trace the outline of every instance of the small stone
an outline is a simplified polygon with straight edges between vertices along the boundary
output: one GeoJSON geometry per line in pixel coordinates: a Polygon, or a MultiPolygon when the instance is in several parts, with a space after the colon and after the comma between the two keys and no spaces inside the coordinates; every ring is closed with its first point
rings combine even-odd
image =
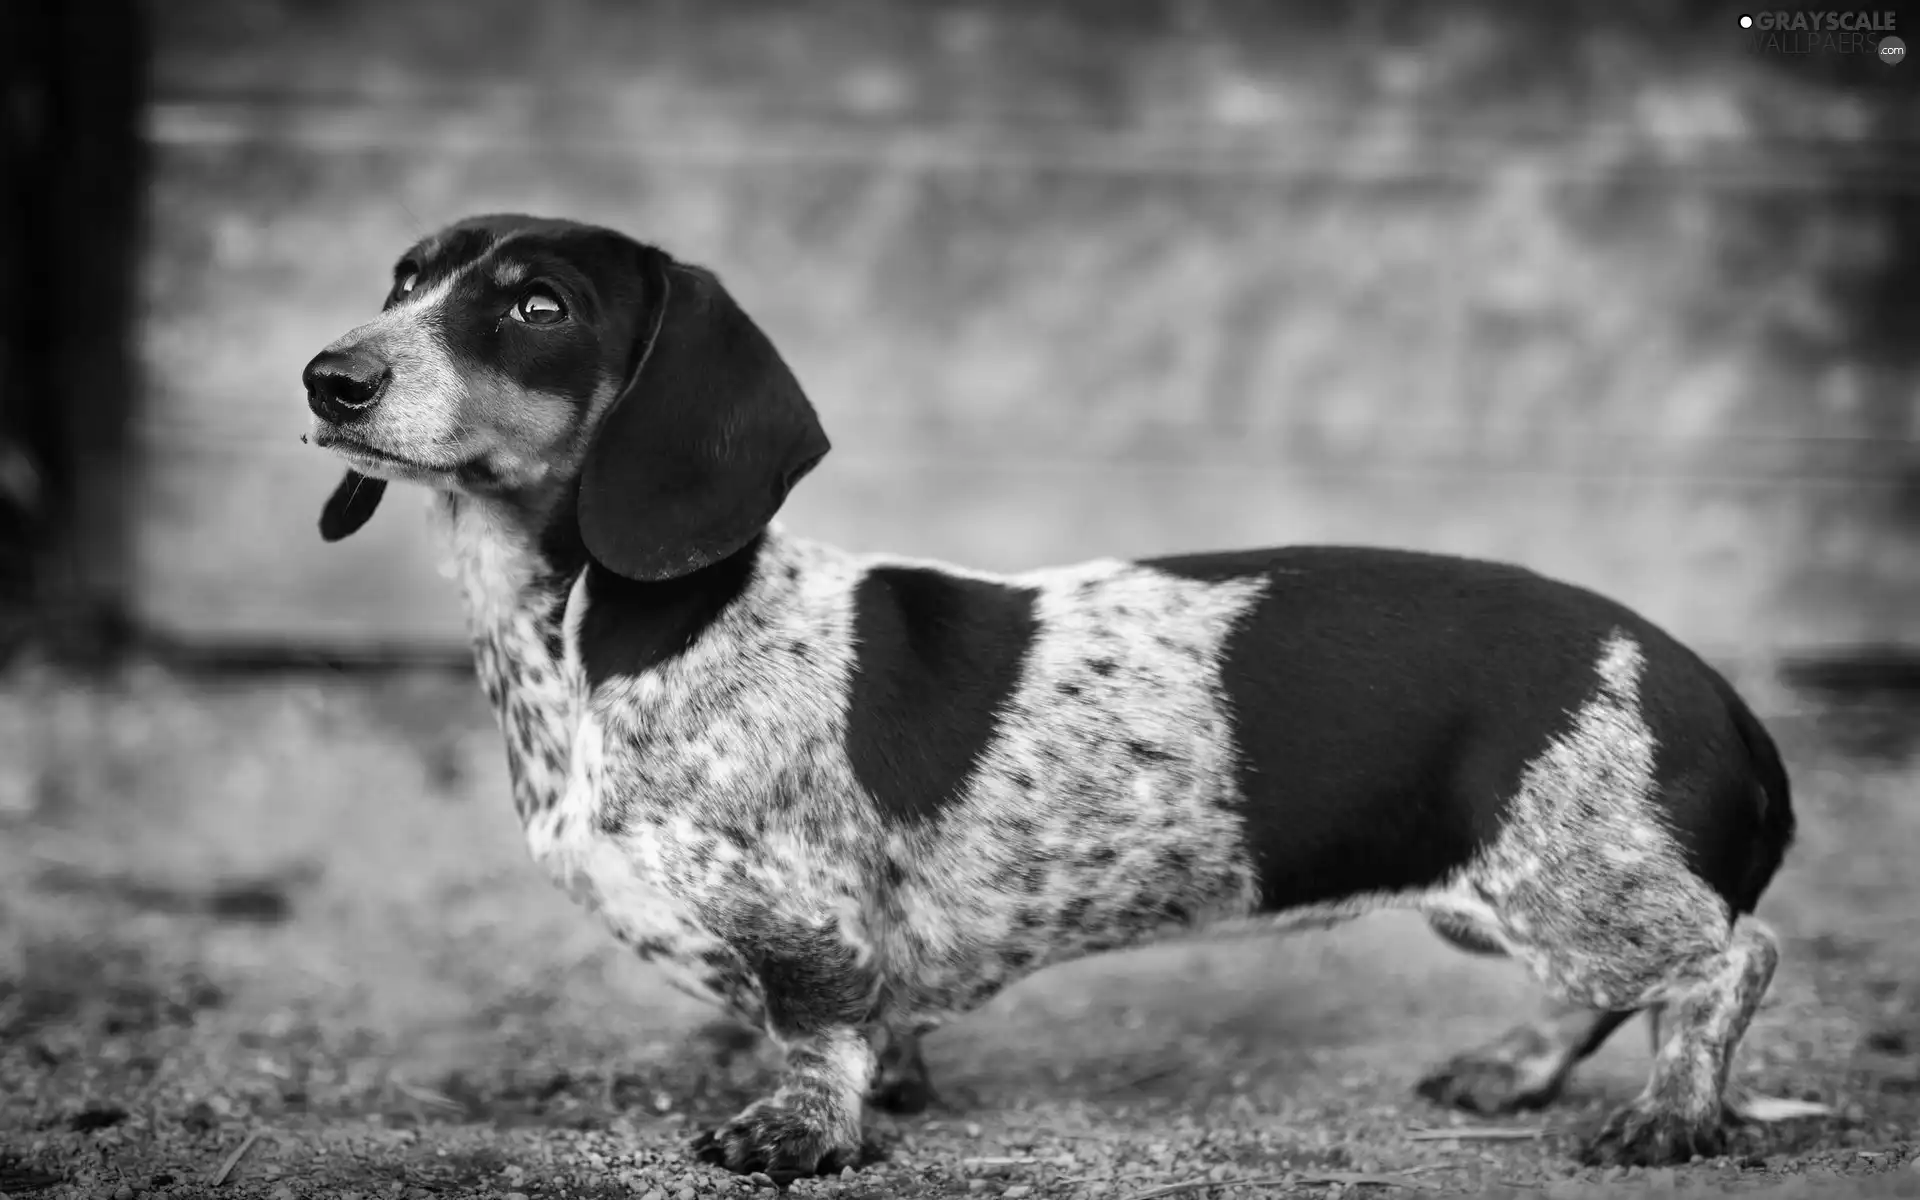
{"type": "Polygon", "coordinates": [[[1027,1185],[1016,1185],[1006,1189],[1002,1194],[1008,1200],[1016,1200],[1031,1194],[1032,1188],[1027,1185]]]}
{"type": "Polygon", "coordinates": [[[965,1127],[966,1135],[972,1138],[978,1138],[982,1136],[983,1130],[982,1126],[977,1123],[968,1123],[965,1127]]]}
{"type": "Polygon", "coordinates": [[[517,1164],[511,1164],[502,1169],[501,1174],[511,1183],[517,1185],[525,1176],[525,1169],[517,1164]]]}
{"type": "Polygon", "coordinates": [[[134,1195],[134,1189],[130,1186],[126,1184],[122,1184],[112,1192],[112,1200],[131,1200],[134,1195]]]}
{"type": "Polygon", "coordinates": [[[1656,1188],[1672,1188],[1675,1184],[1677,1177],[1675,1170],[1671,1168],[1660,1168],[1648,1172],[1646,1177],[1649,1187],[1656,1188]]]}
{"type": "Polygon", "coordinates": [[[772,1178],[763,1172],[753,1172],[747,1176],[747,1180],[752,1186],[763,1188],[776,1188],[777,1184],[772,1178]]]}
{"type": "Polygon", "coordinates": [[[1907,1165],[1907,1170],[1913,1173],[1920,1174],[1920,1155],[1916,1155],[1907,1165]]]}
{"type": "Polygon", "coordinates": [[[693,1187],[689,1185],[681,1188],[677,1194],[677,1200],[696,1200],[696,1193],[693,1187]]]}
{"type": "Polygon", "coordinates": [[[528,1196],[524,1193],[516,1191],[505,1193],[503,1200],[528,1200],[528,1196]]]}
{"type": "Polygon", "coordinates": [[[294,1200],[293,1190],[287,1185],[283,1183],[275,1186],[269,1194],[269,1200],[294,1200]]]}
{"type": "Polygon", "coordinates": [[[968,1181],[966,1189],[969,1193],[983,1192],[988,1188],[989,1184],[983,1179],[976,1178],[968,1181]]]}

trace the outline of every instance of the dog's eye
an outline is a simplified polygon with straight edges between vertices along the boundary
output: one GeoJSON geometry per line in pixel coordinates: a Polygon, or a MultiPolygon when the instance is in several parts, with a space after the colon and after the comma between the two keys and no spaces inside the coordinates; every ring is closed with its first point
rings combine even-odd
{"type": "Polygon", "coordinates": [[[411,268],[404,268],[396,275],[396,292],[401,295],[410,294],[419,279],[419,272],[411,268]]]}
{"type": "Polygon", "coordinates": [[[512,316],[521,322],[534,325],[547,325],[557,323],[565,318],[566,310],[560,300],[550,292],[542,289],[534,289],[525,294],[512,309],[512,316]]]}

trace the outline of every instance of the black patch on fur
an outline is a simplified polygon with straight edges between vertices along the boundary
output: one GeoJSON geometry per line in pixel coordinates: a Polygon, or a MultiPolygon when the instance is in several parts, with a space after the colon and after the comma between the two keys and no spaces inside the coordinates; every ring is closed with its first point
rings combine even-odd
{"type": "Polygon", "coordinates": [[[1667,643],[1666,653],[1655,653],[1642,641],[1647,660],[1640,686],[1642,714],[1656,742],[1654,790],[1668,829],[1678,844],[1690,869],[1727,901],[1734,916],[1752,912],[1781,863],[1795,833],[1788,778],[1771,736],[1724,678],[1678,643],[1667,643]]]}
{"type": "Polygon", "coordinates": [[[445,302],[440,323],[450,351],[457,359],[496,370],[523,388],[585,404],[603,377],[625,379],[629,349],[636,340],[628,315],[643,311],[644,282],[631,264],[631,243],[609,229],[510,213],[470,218],[449,228],[429,255],[411,255],[422,271],[415,292],[430,288],[448,274],[499,246],[489,264],[462,276],[445,302]],[[529,326],[513,318],[510,311],[527,291],[537,286],[558,296],[569,318],[550,326],[529,326]],[[521,268],[521,280],[504,288],[495,280],[495,266],[508,264],[521,268]]]}
{"type": "Polygon", "coordinates": [[[960,797],[966,780],[997,726],[1001,709],[1017,687],[1023,661],[1037,630],[1034,591],[919,568],[888,567],[871,570],[858,584],[855,595],[856,658],[849,698],[846,748],[857,779],[873,796],[883,819],[899,825],[929,821],[960,797]]]}
{"type": "MultiPolygon", "coordinates": [[[[1596,668],[1607,638],[1619,629],[1638,642],[1647,663],[1641,694],[1650,724],[1665,744],[1727,728],[1725,718],[1696,698],[1682,704],[1663,699],[1673,673],[1691,697],[1706,668],[1658,630],[1611,600],[1516,567],[1437,555],[1348,547],[1308,547],[1155,560],[1146,566],[1210,582],[1264,576],[1270,585],[1225,642],[1221,681],[1234,723],[1246,834],[1259,868],[1264,908],[1278,910],[1374,891],[1435,885],[1495,837],[1522,772],[1601,686],[1596,668]]],[[[1681,813],[1682,845],[1699,846],[1713,833],[1752,843],[1723,803],[1710,814],[1681,813]]],[[[1717,888],[1733,873],[1716,866],[1702,873],[1717,888]]]]}
{"type": "Polygon", "coordinates": [[[740,596],[750,582],[763,539],[757,537],[737,553],[683,577],[659,581],[635,581],[619,576],[595,563],[588,564],[587,603],[579,631],[581,661],[590,687],[596,687],[612,678],[636,675],[681,655],[740,596]]]}

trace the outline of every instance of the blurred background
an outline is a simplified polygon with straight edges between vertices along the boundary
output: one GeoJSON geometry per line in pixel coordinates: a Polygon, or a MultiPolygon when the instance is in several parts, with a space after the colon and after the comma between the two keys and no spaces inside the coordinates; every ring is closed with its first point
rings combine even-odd
{"type": "MultiPolygon", "coordinates": [[[[0,371],[0,807],[11,865],[0,1025],[51,1047],[17,1095],[38,1120],[72,1100],[53,1029],[97,1049],[99,996],[214,979],[222,1004],[137,1026],[198,1045],[204,1076],[158,1074],[179,1097],[213,1088],[229,1111],[409,1108],[385,1065],[411,1056],[414,1079],[480,1078],[466,1116],[504,1095],[500,1063],[536,1044],[576,1080],[652,1063],[595,1004],[675,1030],[681,1009],[533,875],[516,846],[498,740],[465,672],[463,620],[424,517],[402,490],[358,538],[326,548],[314,525],[339,466],[307,446],[299,370],[316,349],[375,311],[395,256],[420,235],[464,214],[511,209],[608,223],[717,270],[797,370],[837,447],[787,507],[788,526],[821,539],[996,568],[1281,542],[1369,542],[1510,558],[1637,606],[1735,675],[1791,749],[1809,830],[1781,923],[1807,946],[1857,938],[1801,980],[1804,1090],[1844,1100],[1862,1041],[1908,996],[1912,953],[1920,624],[1920,64],[1758,45],[1728,4],[1159,0],[725,2],[254,0],[136,3],[7,8],[0,371]],[[261,1083],[234,1040],[268,1015],[332,1048],[285,1053],[261,1083]],[[517,1003],[529,1033],[495,1028],[517,1003]]],[[[1166,1020],[1228,1057],[1254,1054],[1221,1029],[1350,1027],[1355,1048],[1436,995],[1519,996],[1392,929],[1249,961],[1188,951],[1118,971],[1147,1006],[1186,971],[1227,971],[1225,1010],[1166,1020]],[[1295,982],[1303,965],[1400,1000],[1372,1017],[1295,982]]],[[[1018,990],[998,1011],[1066,1066],[1154,1037],[1087,1017],[1081,981],[1018,990]]],[[[946,1063],[984,1092],[1035,1086],[977,1029],[946,1063]]],[[[1812,1147],[1877,1129],[1871,1104],[1854,1123],[1804,1135],[1812,1147]]]]}

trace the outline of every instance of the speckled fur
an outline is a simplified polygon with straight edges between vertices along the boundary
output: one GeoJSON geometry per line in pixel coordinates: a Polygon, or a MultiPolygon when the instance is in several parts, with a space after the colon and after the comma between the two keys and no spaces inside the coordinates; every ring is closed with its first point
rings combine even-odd
{"type": "MultiPolygon", "coordinates": [[[[681,987],[764,1025],[769,1004],[751,963],[796,952],[820,960],[845,994],[844,1018],[917,1062],[915,1039],[1039,967],[1205,925],[1235,932],[1333,923],[1378,907],[1413,907],[1522,960],[1567,1009],[1546,1031],[1526,1026],[1448,1072],[1497,1071],[1504,1087],[1447,1097],[1489,1112],[1550,1100],[1598,1015],[1717,987],[1729,943],[1727,905],[1683,869],[1649,796],[1653,744],[1636,710],[1637,647],[1616,637],[1595,662],[1595,698],[1525,772],[1508,824],[1492,848],[1444,886],[1257,918],[1253,874],[1232,813],[1231,740],[1213,683],[1222,637],[1264,583],[1201,584],[1113,560],[1007,578],[1038,591],[1041,632],[1003,727],[957,808],[925,829],[888,829],[863,795],[842,750],[854,582],[872,567],[924,562],[846,554],[772,530],[746,595],[691,652],[656,671],[587,692],[572,636],[559,662],[547,651],[563,612],[536,561],[518,565],[502,531],[474,515],[453,519],[484,685],[500,710],[531,852],[577,898],[681,987]],[[1154,746],[1146,765],[1121,747],[1154,746]],[[500,602],[499,588],[520,588],[521,602],[500,602]],[[1107,675],[1088,669],[1095,659],[1119,664],[1107,675]]],[[[1689,1061],[1728,1053],[1745,1021],[1676,1037],[1689,1061]]],[[[564,605],[564,635],[592,600],[576,580],[564,605]]],[[[1674,1070],[1662,1094],[1720,1076],[1674,1070]]],[[[860,1096],[842,1077],[838,1095],[856,1112],[860,1096]]]]}
{"type": "Polygon", "coordinates": [[[983,1002],[1009,983],[1046,964],[1145,941],[1166,930],[1251,914],[1256,900],[1250,865],[1237,837],[1229,740],[1212,680],[1221,637],[1258,585],[1206,586],[1112,560],[1013,577],[1041,594],[1042,630],[1000,736],[976,772],[961,806],[921,830],[888,828],[863,793],[844,754],[842,696],[853,664],[851,589],[866,569],[918,561],[850,555],[771,530],[747,594],[689,652],[657,670],[587,692],[574,633],[591,598],[577,580],[562,608],[541,564],[470,500],[452,502],[456,565],[475,618],[476,663],[507,737],[515,797],[534,856],[573,894],[684,983],[759,1023],[766,1005],[752,977],[720,943],[767,952],[795,942],[834,943],[864,980],[859,1004],[885,1010],[889,1026],[922,1033],[983,1002]],[[1089,670],[1095,657],[1119,664],[1110,675],[1089,670]],[[1154,747],[1144,766],[1126,745],[1154,747]]]}
{"type": "MultiPolygon", "coordinates": [[[[389,391],[361,440],[386,453],[457,447],[463,465],[387,472],[435,487],[470,617],[478,675],[505,733],[514,800],[533,859],[675,984],[766,1030],[788,1054],[780,1087],[695,1143],[696,1154],[729,1168],[791,1178],[854,1161],[867,1088],[915,1105],[928,1094],[917,1038],[1046,965],[1200,928],[1254,932],[1333,923],[1382,906],[1420,910],[1452,942],[1520,960],[1557,999],[1553,1017],[1444,1065],[1420,1086],[1432,1098],[1498,1112],[1552,1098],[1574,1063],[1636,1009],[1663,1009],[1667,1030],[1647,1092],[1613,1118],[1587,1152],[1598,1161],[1663,1161],[1718,1144],[1727,1062],[1774,969],[1773,939],[1695,874],[1663,813],[1655,740],[1641,698],[1647,650],[1625,627],[1590,645],[1588,698],[1544,744],[1533,743],[1488,840],[1434,883],[1384,893],[1356,891],[1273,913],[1244,818],[1243,759],[1223,675],[1232,637],[1286,573],[1210,578],[1114,559],[1002,577],[922,561],[846,553],[766,525],[743,585],[685,647],[640,669],[596,677],[585,658],[583,629],[599,603],[592,570],[554,560],[546,537],[618,382],[605,368],[569,397],[531,387],[517,400],[495,364],[464,362],[434,340],[456,280],[487,260],[492,288],[518,287],[530,268],[500,247],[539,240],[526,232],[498,236],[452,274],[335,345],[389,345],[435,368],[389,391]],[[1002,584],[1032,598],[1032,635],[956,795],[921,819],[901,820],[865,786],[848,749],[862,580],[893,567],[1002,584]]],[[[360,470],[382,472],[379,456],[343,450],[360,470]]]]}

